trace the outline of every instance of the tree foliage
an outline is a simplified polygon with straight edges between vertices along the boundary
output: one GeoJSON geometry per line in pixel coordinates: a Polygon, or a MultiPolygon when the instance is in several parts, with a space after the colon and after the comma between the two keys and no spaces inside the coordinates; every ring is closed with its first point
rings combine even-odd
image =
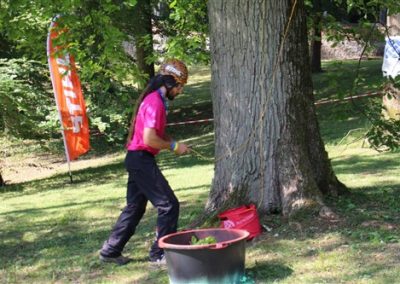
{"type": "Polygon", "coordinates": [[[55,130],[56,124],[55,105],[52,103],[53,95],[50,91],[50,83],[47,77],[47,67],[37,61],[23,59],[0,59],[0,96],[1,100],[0,109],[0,129],[7,134],[24,138],[42,138],[50,135],[55,130]]]}
{"type": "MultiPolygon", "coordinates": [[[[109,140],[123,140],[124,133],[128,119],[130,110],[126,106],[131,104],[137,93],[134,87],[135,79],[140,79],[140,72],[127,55],[121,43],[127,38],[127,34],[120,30],[118,24],[121,19],[121,11],[134,5],[136,1],[120,1],[114,3],[110,1],[42,1],[13,0],[13,1],[1,1],[0,14],[4,16],[0,21],[0,34],[9,45],[8,57],[21,58],[20,68],[26,67],[22,62],[27,58],[34,59],[43,64],[47,63],[46,50],[46,39],[50,22],[55,15],[60,15],[59,24],[69,30],[59,39],[58,44],[65,46],[70,53],[74,55],[79,65],[79,72],[91,122],[91,127],[95,130],[106,133],[109,140]]],[[[0,96],[9,110],[16,104],[11,104],[10,94],[5,88],[0,96]]],[[[41,85],[41,81],[36,81],[37,77],[29,81],[24,81],[25,86],[29,85],[36,90],[36,85],[41,85]]],[[[39,107],[43,102],[38,92],[35,99],[30,100],[31,105],[39,107]]],[[[6,81],[1,83],[11,87],[12,77],[8,76],[6,81]]],[[[47,70],[43,69],[40,73],[47,77],[47,81],[50,82],[47,70]]],[[[13,119],[8,112],[2,116],[7,118],[8,123],[13,119]]],[[[54,102],[47,100],[45,105],[53,106],[54,102]]],[[[29,120],[25,113],[25,123],[29,120]]],[[[31,120],[31,124],[35,124],[37,120],[31,120]]],[[[15,135],[22,134],[18,132],[14,131],[15,135]]],[[[26,72],[32,72],[29,68],[26,72]]],[[[50,91],[51,87],[45,90],[50,91]]]]}
{"type": "Polygon", "coordinates": [[[167,43],[167,51],[170,56],[180,58],[188,62],[199,63],[197,62],[208,63],[210,59],[208,49],[208,26],[207,5],[207,1],[175,0],[170,2],[169,6],[172,10],[169,17],[172,22],[170,35],[172,35],[167,43]]]}
{"type": "MultiPolygon", "coordinates": [[[[376,48],[376,42],[384,43],[384,37],[389,35],[388,30],[381,12],[387,10],[389,14],[395,14],[400,12],[400,7],[397,1],[371,0],[337,0],[333,1],[317,0],[307,0],[306,3],[308,11],[308,24],[310,30],[322,29],[328,41],[334,46],[347,39],[350,39],[357,42],[364,47],[360,56],[360,60],[370,51],[376,48]]],[[[393,150],[400,147],[400,141],[399,122],[392,119],[386,119],[382,113],[382,106],[380,101],[373,101],[365,106],[357,106],[357,102],[353,102],[354,107],[354,111],[362,113],[370,121],[371,125],[365,136],[372,147],[380,151],[384,149],[393,150]]],[[[352,88],[346,94],[342,93],[338,93],[339,98],[351,95],[357,95],[361,86],[369,84],[359,74],[359,70],[355,70],[356,76],[352,88]]],[[[386,79],[382,77],[382,84],[381,89],[385,92],[386,79]]],[[[320,37],[311,36],[311,41],[321,41],[320,37]]],[[[329,84],[339,84],[333,78],[329,84]]]]}
{"type": "MultiPolygon", "coordinates": [[[[81,0],[61,1],[39,0],[35,1],[25,0],[0,0],[0,34],[1,58],[28,58],[42,64],[47,62],[45,45],[50,21],[56,15],[60,15],[59,25],[68,29],[67,33],[58,40],[58,44],[65,46],[78,62],[78,68],[90,119],[91,128],[106,135],[108,140],[114,142],[123,141],[131,111],[131,106],[137,97],[137,86],[142,86],[147,79],[135,60],[126,52],[122,43],[131,40],[132,36],[143,45],[151,46],[150,35],[143,34],[138,28],[141,23],[132,19],[132,15],[137,15],[134,10],[137,0],[81,0]]],[[[147,63],[152,64],[162,57],[178,57],[190,62],[207,62],[209,57],[206,50],[206,34],[207,26],[206,1],[170,0],[151,0],[151,10],[155,10],[162,5],[167,8],[162,17],[153,16],[156,32],[168,37],[166,48],[159,53],[148,53],[145,59],[147,63]]],[[[10,94],[5,95],[5,88],[1,96],[2,100],[9,110],[16,105],[9,100],[10,94]]],[[[30,85],[34,88],[42,82],[27,81],[23,83],[30,85]]],[[[12,119],[7,112],[2,115],[7,118],[8,123],[12,119]]],[[[38,94],[37,100],[30,102],[34,105],[41,101],[38,94]]],[[[10,77],[1,84],[11,84],[10,77]]],[[[49,75],[44,68],[40,73],[49,75]]],[[[12,133],[19,136],[22,130],[12,133]]],[[[23,59],[20,64],[21,69],[27,67],[22,64],[23,59]]],[[[48,100],[48,105],[55,105],[48,100]]],[[[28,116],[23,121],[29,121],[28,116]]],[[[33,119],[30,124],[36,124],[33,119]]]]}

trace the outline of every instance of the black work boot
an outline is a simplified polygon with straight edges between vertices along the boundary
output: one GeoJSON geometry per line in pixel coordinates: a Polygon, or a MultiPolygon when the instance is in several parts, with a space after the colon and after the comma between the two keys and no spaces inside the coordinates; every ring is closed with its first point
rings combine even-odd
{"type": "Polygon", "coordinates": [[[132,261],[132,259],[127,257],[125,257],[121,255],[113,257],[107,256],[105,256],[101,254],[100,255],[99,257],[101,261],[110,263],[114,263],[118,265],[124,265],[132,261]]]}

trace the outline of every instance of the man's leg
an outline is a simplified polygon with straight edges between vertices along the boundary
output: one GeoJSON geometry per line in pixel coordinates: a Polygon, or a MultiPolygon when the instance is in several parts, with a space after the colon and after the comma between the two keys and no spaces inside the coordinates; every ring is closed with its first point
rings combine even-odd
{"type": "Polygon", "coordinates": [[[113,257],[117,257],[121,255],[122,251],[126,244],[134,233],[137,226],[143,215],[144,215],[147,203],[147,198],[137,189],[135,181],[134,174],[130,172],[128,177],[127,200],[127,206],[123,210],[114,226],[110,235],[108,239],[104,244],[102,249],[100,253],[102,256],[113,257]]]}
{"type": "Polygon", "coordinates": [[[149,255],[151,261],[155,261],[161,258],[163,254],[163,250],[158,246],[158,240],[162,237],[168,234],[173,233],[177,231],[178,220],[179,214],[179,203],[173,191],[157,166],[156,164],[153,172],[154,176],[152,188],[148,188],[146,192],[143,191],[149,201],[156,207],[158,212],[156,240],[154,242],[151,248],[149,255]]]}

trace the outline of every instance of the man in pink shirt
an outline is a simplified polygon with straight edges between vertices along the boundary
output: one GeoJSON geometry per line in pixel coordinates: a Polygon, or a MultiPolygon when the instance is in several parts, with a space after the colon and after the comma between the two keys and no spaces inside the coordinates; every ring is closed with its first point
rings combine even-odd
{"type": "Polygon", "coordinates": [[[179,214],[179,203],[172,189],[156,164],[155,157],[162,149],[169,149],[179,156],[190,151],[189,147],[183,143],[179,143],[167,136],[165,132],[167,109],[167,99],[172,100],[182,92],[183,86],[187,83],[188,72],[184,62],[174,59],[165,62],[162,66],[158,75],[151,79],[148,85],[138,99],[134,112],[126,146],[128,151],[125,160],[125,166],[128,172],[127,197],[127,205],[120,215],[108,239],[104,244],[100,252],[100,259],[105,262],[112,262],[121,265],[128,263],[131,259],[121,255],[124,247],[134,233],[137,226],[145,212],[148,200],[157,208],[158,213],[157,222],[157,235],[149,254],[149,261],[158,263],[165,262],[163,250],[158,245],[158,239],[168,234],[176,232],[179,214]]]}

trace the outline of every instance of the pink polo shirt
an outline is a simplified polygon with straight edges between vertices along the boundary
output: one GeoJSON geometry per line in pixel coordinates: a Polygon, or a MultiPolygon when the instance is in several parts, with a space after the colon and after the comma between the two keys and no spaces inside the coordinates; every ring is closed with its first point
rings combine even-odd
{"type": "Polygon", "coordinates": [[[129,150],[144,150],[156,155],[158,154],[160,150],[154,148],[144,144],[143,138],[144,128],[152,128],[156,130],[156,134],[163,139],[165,133],[166,119],[166,111],[162,97],[158,91],[154,91],[145,97],[140,106],[136,118],[135,127],[135,131],[132,139],[127,148],[129,150]]]}

